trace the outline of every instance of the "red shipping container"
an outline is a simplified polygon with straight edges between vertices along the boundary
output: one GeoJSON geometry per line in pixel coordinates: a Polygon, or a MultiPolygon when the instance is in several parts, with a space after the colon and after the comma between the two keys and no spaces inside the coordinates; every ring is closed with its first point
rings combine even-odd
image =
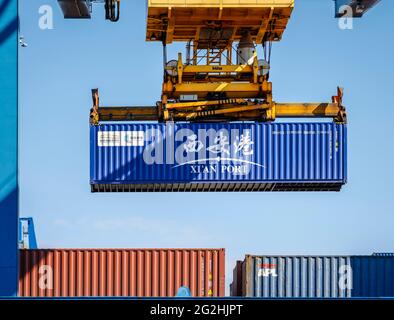
{"type": "Polygon", "coordinates": [[[225,249],[40,249],[38,250],[20,250],[20,257],[19,296],[24,297],[93,297],[105,296],[112,297],[116,296],[145,297],[173,297],[181,286],[189,287],[194,297],[219,297],[224,296],[225,278],[225,249]]]}

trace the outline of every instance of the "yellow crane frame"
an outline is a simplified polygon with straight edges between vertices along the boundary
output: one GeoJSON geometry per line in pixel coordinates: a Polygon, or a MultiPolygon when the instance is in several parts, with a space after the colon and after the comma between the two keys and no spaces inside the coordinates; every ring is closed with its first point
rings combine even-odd
{"type": "Polygon", "coordinates": [[[185,42],[192,40],[199,43],[201,47],[210,39],[205,38],[207,28],[217,28],[226,31],[226,36],[218,40],[224,40],[239,41],[242,36],[242,30],[249,29],[256,44],[260,44],[264,41],[279,41],[282,37],[292,13],[294,6],[294,0],[148,0],[146,41],[160,41],[164,40],[167,45],[174,41],[185,42]]]}
{"type": "Polygon", "coordinates": [[[91,123],[96,124],[102,121],[146,120],[169,121],[272,121],[281,117],[329,117],[338,122],[346,122],[346,112],[342,104],[343,91],[339,88],[331,103],[276,103],[272,96],[272,83],[268,81],[267,73],[262,72],[264,67],[260,65],[255,51],[252,59],[242,64],[234,63],[233,44],[240,41],[246,32],[255,45],[265,44],[281,40],[294,8],[294,0],[148,0],[146,41],[161,41],[164,49],[164,78],[161,99],[154,107],[99,107],[98,90],[93,90],[93,107],[91,113],[91,123]],[[186,43],[189,52],[185,64],[182,54],[178,53],[178,59],[169,65],[167,61],[166,46],[176,41],[186,43]],[[183,101],[185,96],[195,96],[191,101],[183,101]]]}
{"type": "MultiPolygon", "coordinates": [[[[273,121],[278,118],[329,118],[338,123],[347,123],[347,115],[345,107],[342,105],[343,89],[338,87],[337,95],[333,96],[331,103],[281,103],[259,104],[247,103],[242,99],[230,99],[226,100],[201,102],[199,106],[193,105],[193,111],[186,111],[191,105],[184,103],[176,106],[179,110],[186,109],[183,111],[179,111],[171,121],[273,121]],[[212,106],[217,107],[213,109],[207,109],[212,106]]],[[[97,126],[100,122],[131,121],[163,121],[164,117],[160,112],[158,106],[140,106],[142,107],[130,106],[117,107],[109,106],[100,106],[98,89],[92,89],[93,106],[90,112],[90,123],[97,126]]],[[[170,103],[167,107],[170,109],[174,107],[170,103]]]]}

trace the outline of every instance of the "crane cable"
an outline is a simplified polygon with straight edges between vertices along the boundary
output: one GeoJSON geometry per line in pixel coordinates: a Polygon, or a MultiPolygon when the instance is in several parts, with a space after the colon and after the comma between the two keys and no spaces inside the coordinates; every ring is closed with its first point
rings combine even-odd
{"type": "Polygon", "coordinates": [[[266,41],[262,44],[264,53],[264,58],[269,64],[271,61],[272,44],[272,41],[266,41]]]}
{"type": "MultiPolygon", "coordinates": [[[[265,41],[263,41],[262,46],[263,47],[264,59],[268,64],[270,67],[271,63],[271,59],[272,45],[273,41],[270,39],[270,35],[271,37],[274,30],[274,27],[275,21],[271,21],[269,25],[269,30],[267,34],[266,33],[265,41]]],[[[268,71],[267,78],[269,78],[269,73],[268,71]]]]}
{"type": "Polygon", "coordinates": [[[120,14],[120,0],[105,0],[105,17],[106,19],[111,21],[112,22],[116,22],[119,20],[120,14]]]}

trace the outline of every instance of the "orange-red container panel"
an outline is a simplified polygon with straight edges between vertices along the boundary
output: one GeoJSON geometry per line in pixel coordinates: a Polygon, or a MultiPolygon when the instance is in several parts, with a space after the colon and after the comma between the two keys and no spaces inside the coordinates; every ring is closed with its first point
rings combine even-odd
{"type": "Polygon", "coordinates": [[[93,297],[105,296],[156,297],[174,297],[181,286],[188,286],[195,297],[219,297],[224,296],[225,276],[225,249],[40,249],[38,250],[20,250],[20,261],[19,296],[24,297],[93,297]]]}

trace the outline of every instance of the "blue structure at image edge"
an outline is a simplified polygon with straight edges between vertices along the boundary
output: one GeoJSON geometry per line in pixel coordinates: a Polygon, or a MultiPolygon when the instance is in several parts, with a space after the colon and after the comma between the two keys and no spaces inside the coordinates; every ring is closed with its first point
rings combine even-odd
{"type": "Polygon", "coordinates": [[[0,153],[2,167],[0,171],[0,288],[0,296],[7,297],[17,296],[18,280],[18,207],[17,140],[17,76],[18,64],[17,60],[18,46],[18,0],[1,0],[0,5],[0,88],[0,153]]]}

